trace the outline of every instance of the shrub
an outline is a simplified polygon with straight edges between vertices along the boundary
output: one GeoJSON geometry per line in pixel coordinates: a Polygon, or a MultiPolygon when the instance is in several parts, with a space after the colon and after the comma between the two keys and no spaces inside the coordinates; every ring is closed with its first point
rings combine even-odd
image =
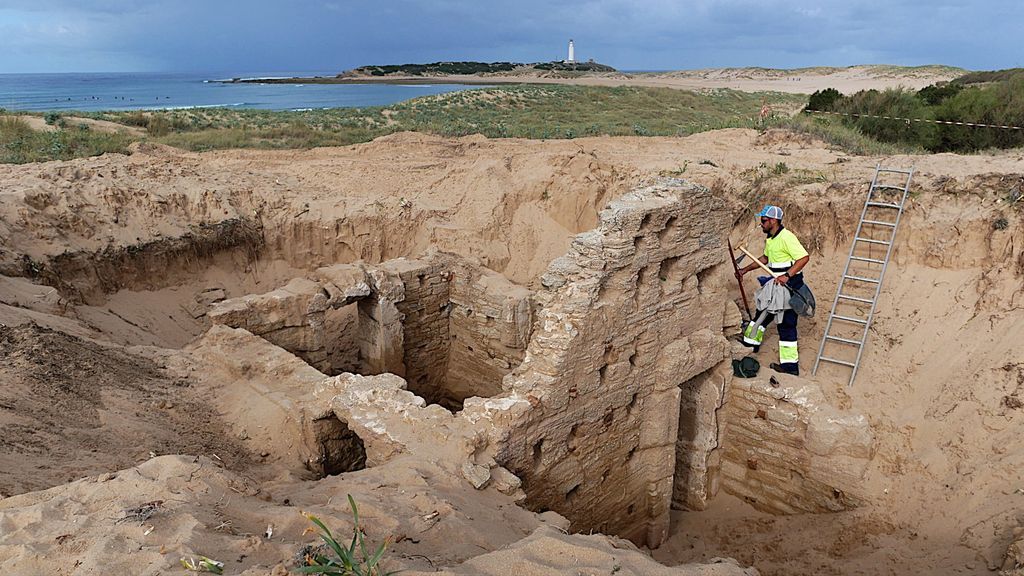
{"type": "Polygon", "coordinates": [[[942,84],[933,84],[922,89],[918,92],[918,96],[928,104],[932,106],[940,104],[947,99],[957,95],[963,89],[963,85],[952,83],[944,83],[942,84]]]}
{"type": "MultiPolygon", "coordinates": [[[[913,119],[933,119],[933,111],[925,102],[912,93],[902,89],[889,89],[884,91],[872,90],[858,92],[850,97],[837,102],[836,110],[851,115],[884,116],[913,119]]],[[[931,123],[873,117],[849,116],[846,122],[857,127],[866,134],[883,142],[895,143],[900,142],[931,148],[937,140],[937,126],[931,123]]]]}
{"type": "Polygon", "coordinates": [[[140,127],[144,128],[148,127],[149,121],[149,116],[145,113],[141,111],[133,111],[133,112],[121,114],[116,120],[116,121],[126,125],[140,127]]]}
{"type": "Polygon", "coordinates": [[[171,124],[165,116],[158,114],[154,114],[149,117],[146,127],[149,135],[156,137],[164,136],[171,131],[171,124]]]}
{"type": "Polygon", "coordinates": [[[824,90],[815,91],[810,97],[806,109],[818,111],[832,111],[835,102],[843,98],[842,94],[836,89],[832,88],[828,88],[824,90]]]}
{"type": "Polygon", "coordinates": [[[48,125],[57,125],[62,118],[60,114],[56,112],[47,112],[44,116],[45,123],[48,125]]]}
{"type": "MultiPolygon", "coordinates": [[[[1024,125],[1024,81],[1024,76],[1018,75],[1009,80],[988,86],[965,88],[936,108],[936,118],[940,120],[1016,126],[1024,125]]],[[[973,151],[991,148],[1010,148],[1024,145],[1024,131],[982,127],[944,126],[938,139],[930,149],[934,151],[973,151]]]]}

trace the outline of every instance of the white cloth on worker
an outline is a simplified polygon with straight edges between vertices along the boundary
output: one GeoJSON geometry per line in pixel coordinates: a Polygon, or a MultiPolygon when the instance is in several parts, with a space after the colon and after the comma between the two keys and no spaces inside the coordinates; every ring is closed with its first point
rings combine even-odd
{"type": "Polygon", "coordinates": [[[777,283],[773,280],[769,280],[756,291],[755,296],[756,309],[759,311],[765,311],[775,314],[791,308],[790,301],[790,291],[783,285],[777,283]]]}

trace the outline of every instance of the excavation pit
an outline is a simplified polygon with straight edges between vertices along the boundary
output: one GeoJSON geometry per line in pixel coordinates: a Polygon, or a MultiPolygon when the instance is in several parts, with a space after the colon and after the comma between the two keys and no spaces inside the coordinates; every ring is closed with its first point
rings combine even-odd
{"type": "MultiPolygon", "coordinates": [[[[68,571],[115,567],[132,574],[144,560],[169,571],[179,558],[159,555],[132,525],[110,526],[126,509],[162,497],[168,504],[155,535],[171,524],[187,527],[179,542],[211,542],[211,549],[190,551],[229,559],[246,543],[220,519],[222,495],[248,510],[232,519],[241,533],[261,534],[273,518],[276,534],[261,545],[266,555],[299,523],[287,499],[308,512],[349,488],[375,520],[401,515],[380,530],[418,534],[436,505],[421,510],[422,497],[444,484],[443,499],[468,511],[455,495],[557,511],[572,520],[570,531],[608,530],[653,545],[667,505],[673,507],[669,540],[653,554],[668,565],[730,555],[769,574],[986,572],[999,569],[1016,534],[1022,358],[1010,335],[1021,331],[1022,282],[1019,154],[898,157],[919,167],[859,375],[849,389],[845,367],[824,367],[814,378],[735,379],[717,363],[678,383],[678,406],[650,393],[652,357],[672,374],[690,375],[682,361],[736,326],[735,285],[728,263],[674,273],[689,257],[654,252],[714,217],[714,210],[685,191],[672,218],[658,209],[598,218],[597,210],[642,177],[689,163],[688,175],[712,187],[730,205],[721,236],[686,240],[711,253],[723,253],[724,232],[754,252],[763,241],[750,215],[764,203],[783,205],[788,225],[813,254],[806,276],[821,303],[831,301],[876,159],[843,154],[801,138],[732,130],[686,138],[530,142],[397,136],[352,149],[122,156],[5,169],[0,247],[2,320],[8,327],[34,323],[90,341],[139,346],[130,352],[152,358],[158,370],[183,368],[158,384],[174,398],[103,397],[144,426],[176,436],[182,413],[209,419],[183,399],[201,400],[232,428],[217,434],[247,444],[233,460],[220,444],[158,444],[137,433],[123,463],[97,459],[86,441],[66,440],[25,456],[11,451],[4,470],[31,483],[5,484],[5,496],[111,472],[52,490],[53,507],[34,495],[4,500],[3,521],[14,536],[68,571]],[[402,338],[373,374],[362,366],[358,344],[360,299],[323,311],[323,357],[299,324],[277,334],[296,354],[244,330],[212,325],[207,314],[222,301],[273,292],[297,277],[324,286],[317,269],[339,263],[381,263],[422,254],[430,246],[473,259],[533,292],[532,327],[525,353],[466,390],[449,378],[463,355],[480,351],[462,320],[494,324],[480,303],[446,298],[446,337],[405,338],[441,321],[401,322],[402,338]],[[625,311],[661,304],[680,295],[687,312],[672,337],[647,346],[625,311]],[[181,488],[196,489],[223,473],[221,457],[229,470],[252,462],[246,476],[288,468],[299,480],[269,495],[241,476],[182,503],[181,488]],[[377,487],[396,478],[414,479],[417,504],[400,510],[377,487]],[[356,471],[342,432],[332,418],[361,439],[367,467],[356,471]],[[139,554],[62,555],[65,546],[124,549],[124,537],[139,554]],[[782,156],[792,171],[750,182],[743,170],[775,165],[782,156]],[[59,450],[77,443],[82,458],[100,468],[80,467],[59,450]],[[168,469],[161,450],[180,450],[210,458],[182,457],[168,469]],[[722,318],[703,327],[692,318],[714,311],[722,318]],[[189,230],[206,248],[177,241],[189,230]],[[100,508],[98,495],[117,492],[118,499],[100,508]],[[644,443],[676,422],[677,432],[644,443]],[[623,272],[604,268],[630,259],[623,272]],[[842,515],[819,513],[859,505],[842,515]]],[[[813,362],[824,322],[819,318],[799,324],[802,372],[813,362]]],[[[53,439],[36,422],[1,422],[26,450],[53,439]]],[[[28,348],[53,358],[57,345],[32,332],[28,348]]],[[[759,358],[767,376],[778,338],[771,329],[759,358]]],[[[482,531],[442,524],[422,534],[477,535],[482,531]]],[[[10,572],[30,570],[38,561],[12,552],[10,572]]],[[[466,543],[475,551],[503,548],[526,533],[501,541],[466,543]]],[[[5,361],[9,381],[40,369],[5,361]]],[[[351,516],[336,496],[332,528],[351,516]]],[[[477,527],[502,524],[474,507],[477,527]]],[[[423,541],[419,551],[450,549],[447,542],[423,541]]],[[[83,382],[78,361],[69,363],[72,382],[83,382]]],[[[130,384],[139,375],[103,369],[130,384]]],[[[0,419],[25,415],[20,405],[0,414],[0,419]]],[[[416,553],[406,541],[389,550],[416,553]]],[[[81,428],[94,438],[111,430],[81,428]]]]}

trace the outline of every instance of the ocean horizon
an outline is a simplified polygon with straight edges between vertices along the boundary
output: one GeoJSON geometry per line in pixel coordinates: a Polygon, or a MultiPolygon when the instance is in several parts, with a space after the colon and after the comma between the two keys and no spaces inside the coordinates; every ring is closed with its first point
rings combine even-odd
{"type": "Polygon", "coordinates": [[[236,78],[264,78],[334,76],[338,72],[298,72],[241,73],[235,72],[115,73],[34,73],[0,74],[0,108],[15,111],[47,112],[149,110],[224,107],[241,109],[286,110],[317,109],[345,107],[385,106],[418,97],[479,88],[480,85],[422,84],[274,84],[220,82],[236,78]]]}

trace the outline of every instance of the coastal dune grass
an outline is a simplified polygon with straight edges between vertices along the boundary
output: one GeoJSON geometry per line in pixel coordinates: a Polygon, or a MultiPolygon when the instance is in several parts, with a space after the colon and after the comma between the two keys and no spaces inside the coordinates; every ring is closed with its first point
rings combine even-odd
{"type": "MultiPolygon", "coordinates": [[[[163,143],[196,151],[227,148],[308,148],[318,146],[349,145],[398,131],[414,131],[447,136],[478,134],[494,138],[511,137],[544,139],[607,135],[612,136],[680,136],[718,128],[755,126],[762,102],[767,102],[786,116],[796,111],[804,100],[800,96],[776,93],[751,94],[729,90],[694,92],[662,88],[515,85],[462,91],[420,98],[385,107],[349,108],[294,111],[272,111],[221,109],[188,109],[149,113],[148,128],[150,136],[163,143]]],[[[141,126],[138,112],[106,112],[91,115],[100,119],[141,126]]]]}
{"type": "Polygon", "coordinates": [[[147,111],[78,112],[74,114],[146,129],[146,136],[106,133],[68,124],[53,132],[38,132],[12,119],[0,126],[0,162],[17,163],[63,159],[125,151],[132,141],[143,139],[193,151],[245,148],[270,149],[306,149],[315,147],[352,145],[396,132],[411,131],[454,137],[477,134],[493,138],[560,139],[593,136],[681,136],[721,128],[763,128],[777,126],[813,134],[854,153],[873,153],[882,148],[853,129],[804,121],[793,118],[805,102],[805,96],[779,93],[748,93],[724,89],[689,91],[665,88],[601,87],[562,85],[509,85],[454,92],[419,98],[384,107],[344,108],[292,111],[276,111],[205,108],[147,111]],[[768,120],[759,119],[759,112],[765,103],[774,111],[768,120]]]}
{"type": "Polygon", "coordinates": [[[95,156],[109,152],[125,153],[129,144],[136,139],[125,134],[96,131],[84,125],[66,125],[52,131],[39,131],[32,129],[24,119],[17,116],[1,116],[0,121],[0,163],[11,163],[15,164],[56,160],[68,160],[76,158],[95,156]]]}

